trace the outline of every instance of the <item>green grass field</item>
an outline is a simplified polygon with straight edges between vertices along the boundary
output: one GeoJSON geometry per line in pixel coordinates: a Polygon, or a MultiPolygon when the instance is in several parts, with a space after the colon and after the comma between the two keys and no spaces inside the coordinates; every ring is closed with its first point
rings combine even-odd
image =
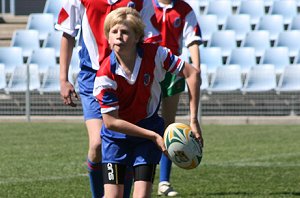
{"type": "MultiPolygon", "coordinates": [[[[204,125],[204,137],[205,141],[204,156],[200,166],[193,170],[184,170],[174,166],[171,181],[173,185],[180,193],[180,197],[262,197],[293,197],[300,196],[300,125],[238,125],[234,126],[214,125],[204,125]]],[[[0,123],[0,197],[22,198],[26,197],[31,198],[39,197],[64,198],[74,197],[78,198],[91,197],[85,162],[87,147],[87,134],[83,123],[0,123]]],[[[156,175],[153,197],[156,197],[158,173],[156,175]]]]}

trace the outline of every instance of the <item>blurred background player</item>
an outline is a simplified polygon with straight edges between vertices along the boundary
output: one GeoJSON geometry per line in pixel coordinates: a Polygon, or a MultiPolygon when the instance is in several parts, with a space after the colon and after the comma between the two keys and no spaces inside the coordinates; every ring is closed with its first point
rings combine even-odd
{"type": "MultiPolygon", "coordinates": [[[[142,1],[138,0],[133,1],[125,0],[115,0],[111,1],[105,0],[65,0],[62,8],[60,12],[56,29],[63,31],[61,43],[60,62],[60,76],[61,96],[65,104],[73,107],[77,105],[73,101],[72,97],[77,98],[74,86],[70,83],[68,78],[69,66],[73,49],[75,45],[75,38],[80,30],[79,50],[80,66],[81,69],[78,76],[78,83],[84,118],[88,133],[89,141],[89,146],[87,160],[87,164],[89,172],[90,185],[92,196],[97,198],[103,196],[103,189],[101,155],[101,145],[100,130],[102,126],[102,117],[99,105],[92,93],[94,85],[94,80],[98,69],[103,60],[110,52],[108,44],[103,31],[103,24],[107,14],[116,8],[130,6],[134,7],[140,11],[142,7],[142,1]]],[[[128,182],[125,182],[125,190],[124,197],[129,197],[130,193],[132,177],[128,173],[128,182]]]]}
{"type": "MultiPolygon", "coordinates": [[[[200,70],[200,57],[199,46],[202,42],[200,27],[198,25],[196,16],[189,4],[181,0],[152,0],[153,5],[151,10],[148,10],[149,24],[146,24],[146,42],[150,42],[157,43],[170,49],[174,55],[180,56],[183,45],[189,49],[193,66],[200,70]]],[[[164,80],[161,84],[162,92],[162,116],[165,121],[165,128],[170,124],[175,122],[175,120],[180,94],[185,88],[185,82],[184,78],[173,75],[169,72],[167,72],[164,80]]],[[[175,196],[178,194],[172,187],[170,184],[170,175],[172,162],[164,155],[162,155],[160,166],[160,182],[158,186],[158,195],[175,196]]]]}
{"type": "Polygon", "coordinates": [[[160,161],[162,151],[166,153],[166,149],[163,142],[164,123],[162,118],[157,115],[160,105],[161,90],[159,82],[164,79],[166,71],[185,77],[189,88],[190,110],[190,125],[195,136],[199,140],[201,140],[201,129],[197,117],[200,87],[200,71],[191,65],[183,61],[171,53],[168,49],[156,44],[148,43],[143,44],[144,30],[144,25],[137,10],[128,8],[119,8],[111,12],[107,17],[104,24],[106,37],[113,52],[103,62],[97,73],[94,85],[94,94],[97,98],[100,104],[104,123],[101,130],[102,144],[102,151],[103,173],[105,193],[105,197],[122,197],[124,173],[127,166],[133,165],[134,173],[134,188],[133,197],[151,197],[152,187],[156,164],[160,161]]]}

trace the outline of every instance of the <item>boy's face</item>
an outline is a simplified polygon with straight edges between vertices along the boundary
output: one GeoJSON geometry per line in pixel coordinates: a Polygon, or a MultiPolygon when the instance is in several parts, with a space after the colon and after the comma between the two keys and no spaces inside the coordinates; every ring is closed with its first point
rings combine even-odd
{"type": "Polygon", "coordinates": [[[135,50],[136,46],[139,40],[136,35],[132,28],[130,28],[130,26],[125,23],[121,24],[117,24],[111,28],[109,32],[109,36],[108,41],[110,46],[112,50],[118,53],[126,51],[135,50]]]}

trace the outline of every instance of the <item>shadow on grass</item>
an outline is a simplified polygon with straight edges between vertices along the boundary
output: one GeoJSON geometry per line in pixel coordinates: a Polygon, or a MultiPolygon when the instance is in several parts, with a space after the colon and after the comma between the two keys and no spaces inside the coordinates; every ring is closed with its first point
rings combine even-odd
{"type": "Polygon", "coordinates": [[[300,192],[278,192],[274,193],[268,193],[271,195],[287,195],[300,196],[300,192]]]}

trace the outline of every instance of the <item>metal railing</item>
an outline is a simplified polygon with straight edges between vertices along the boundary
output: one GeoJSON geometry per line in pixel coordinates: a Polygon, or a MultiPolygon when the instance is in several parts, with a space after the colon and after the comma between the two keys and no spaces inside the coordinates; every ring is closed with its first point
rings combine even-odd
{"type": "Polygon", "coordinates": [[[5,13],[8,13],[12,15],[15,15],[15,0],[1,0],[1,12],[3,16],[5,13]],[[6,7],[7,3],[9,3],[9,12],[7,12],[6,7]]]}

